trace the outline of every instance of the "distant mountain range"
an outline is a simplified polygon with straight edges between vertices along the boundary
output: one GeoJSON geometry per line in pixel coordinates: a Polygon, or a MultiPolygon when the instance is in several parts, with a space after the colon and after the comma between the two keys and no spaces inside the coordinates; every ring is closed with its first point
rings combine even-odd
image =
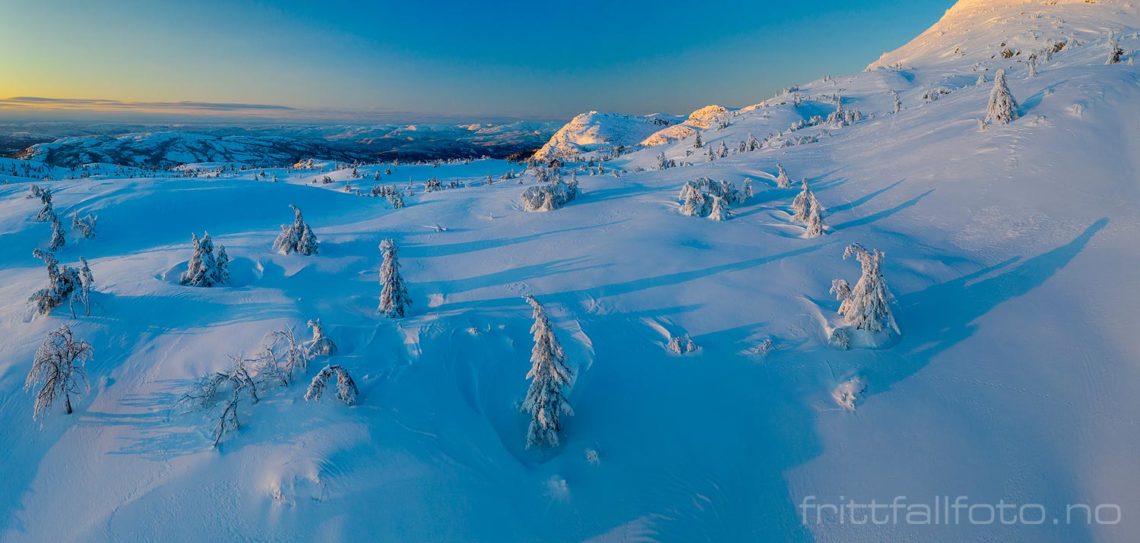
{"type": "Polygon", "coordinates": [[[562,123],[538,121],[518,121],[504,124],[477,123],[472,124],[302,125],[250,126],[246,127],[187,125],[151,126],[58,123],[31,123],[0,126],[0,153],[58,166],[74,167],[85,164],[102,163],[153,168],[168,168],[184,164],[225,162],[261,166],[280,165],[308,158],[369,162],[398,159],[406,161],[482,157],[505,158],[519,153],[528,154],[541,147],[562,123]]]}

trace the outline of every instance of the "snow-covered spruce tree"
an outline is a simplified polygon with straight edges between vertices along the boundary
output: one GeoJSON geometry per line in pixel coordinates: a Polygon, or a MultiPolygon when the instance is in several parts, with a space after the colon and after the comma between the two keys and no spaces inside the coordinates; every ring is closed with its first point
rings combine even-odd
{"type": "Polygon", "coordinates": [[[760,149],[761,143],[753,134],[749,133],[748,138],[746,141],[746,149],[749,151],[755,151],[760,149]]]}
{"type": "MultiPolygon", "coordinates": [[[[225,256],[224,260],[220,260],[215,256],[213,243],[207,231],[201,239],[192,233],[192,254],[186,270],[180,277],[181,284],[190,286],[209,287],[224,284],[228,281],[229,276],[228,269],[228,255],[225,256]]],[[[224,246],[220,246],[220,255],[225,255],[224,246]]]]}
{"type": "Polygon", "coordinates": [[[70,415],[73,411],[70,398],[72,394],[82,394],[87,387],[84,365],[91,358],[93,350],[90,344],[85,341],[76,341],[68,325],[63,325],[59,329],[52,331],[36,351],[32,367],[25,381],[24,390],[28,391],[37,388],[32,419],[37,419],[48,410],[57,398],[62,395],[65,403],[65,413],[70,415]]]}
{"type": "Polygon", "coordinates": [[[320,401],[329,380],[335,375],[337,382],[337,398],[349,405],[355,405],[358,391],[354,381],[348,371],[339,365],[326,365],[311,381],[304,397],[306,401],[320,401]]]}
{"type": "Polygon", "coordinates": [[[48,274],[49,282],[48,287],[37,291],[29,298],[30,302],[34,303],[39,314],[46,315],[66,301],[71,305],[73,319],[75,315],[74,307],[76,291],[81,285],[80,272],[74,268],[60,265],[52,252],[46,252],[35,249],[32,256],[43,260],[48,274]]]}
{"type": "Polygon", "coordinates": [[[48,246],[49,250],[56,251],[60,249],[66,245],[66,240],[63,227],[57,217],[53,216],[51,220],[52,231],[51,232],[51,237],[48,246]]]}
{"type": "Polygon", "coordinates": [[[292,253],[308,256],[317,254],[319,246],[317,239],[311,228],[304,220],[300,208],[290,205],[294,213],[294,223],[290,225],[281,225],[281,230],[273,245],[274,250],[281,254],[286,255],[292,253]]]}
{"type": "Polygon", "coordinates": [[[725,142],[722,140],[719,147],[717,152],[718,158],[724,158],[728,156],[729,152],[728,148],[725,142]]]}
{"type": "Polygon", "coordinates": [[[389,318],[403,318],[412,303],[400,272],[396,246],[394,240],[386,239],[381,242],[379,248],[383,255],[383,259],[380,271],[380,282],[382,286],[378,311],[389,318]]]}
{"type": "Polygon", "coordinates": [[[93,239],[95,236],[95,229],[97,221],[97,216],[93,214],[89,214],[82,218],[79,217],[78,212],[73,213],[72,229],[79,232],[84,239],[93,239]]]}
{"type": "Polygon", "coordinates": [[[85,309],[85,315],[90,317],[90,294],[94,281],[93,274],[85,258],[81,257],[80,260],[81,265],[78,272],[80,287],[80,297],[85,309]]]}
{"type": "Polygon", "coordinates": [[[825,234],[826,226],[823,221],[823,215],[824,209],[813,193],[809,200],[809,208],[806,223],[806,228],[804,233],[805,237],[812,238],[825,234]]]}
{"type": "Polygon", "coordinates": [[[695,139],[694,141],[693,148],[697,148],[698,149],[704,146],[703,145],[703,144],[700,132],[698,130],[695,135],[695,139]]]}
{"type": "Polygon", "coordinates": [[[899,94],[895,90],[891,90],[890,93],[893,103],[892,109],[892,113],[898,113],[902,110],[902,105],[901,100],[899,94]]]}
{"type": "Polygon", "coordinates": [[[877,250],[869,251],[855,242],[847,247],[844,253],[844,259],[854,256],[861,264],[861,276],[853,288],[843,279],[833,281],[831,291],[841,303],[839,313],[843,315],[847,324],[857,329],[872,332],[880,332],[888,329],[901,334],[889,305],[895,299],[888,288],[881,271],[881,264],[884,253],[877,250]]]}
{"type": "Polygon", "coordinates": [[[985,76],[985,72],[980,72],[982,73],[979,73],[978,77],[975,83],[976,86],[981,86],[985,84],[987,82],[985,76]]]}
{"type": "Polygon", "coordinates": [[[1116,64],[1120,62],[1124,53],[1123,49],[1119,47],[1118,41],[1114,32],[1110,32],[1110,36],[1108,42],[1108,49],[1109,53],[1105,63],[1109,65],[1116,64]]]}
{"type": "Polygon", "coordinates": [[[1028,77],[1032,78],[1037,76],[1037,57],[1036,53],[1034,53],[1029,55],[1027,61],[1028,77]]]}
{"type": "Polygon", "coordinates": [[[776,180],[778,188],[789,188],[792,186],[791,181],[786,171],[782,165],[778,163],[777,165],[778,171],[777,178],[776,180]]]}
{"type": "Polygon", "coordinates": [[[224,245],[219,244],[215,261],[216,269],[215,278],[215,284],[228,284],[230,280],[230,276],[228,266],[230,259],[224,245]]]}
{"type": "Polygon", "coordinates": [[[312,330],[312,338],[304,343],[305,354],[310,358],[314,358],[322,356],[331,356],[337,353],[337,348],[335,344],[331,339],[324,335],[323,328],[320,319],[312,319],[307,322],[307,326],[312,330]]]}
{"type": "Polygon", "coordinates": [[[50,188],[38,190],[38,194],[42,204],[41,208],[35,217],[36,222],[50,222],[56,218],[52,201],[52,193],[50,188]]]}
{"type": "Polygon", "coordinates": [[[558,341],[554,335],[542,305],[532,297],[528,296],[526,300],[532,306],[534,322],[531,328],[534,340],[531,358],[532,367],[526,375],[531,382],[526,397],[521,405],[521,409],[531,415],[527,438],[527,448],[534,446],[558,447],[561,428],[560,418],[563,414],[572,415],[573,411],[566,397],[566,389],[572,380],[572,374],[565,362],[565,355],[558,341]]]}
{"type": "Polygon", "coordinates": [[[992,123],[1008,124],[1017,118],[1017,103],[1010,92],[1006,83],[1005,74],[1005,70],[999,69],[995,74],[994,85],[990,95],[985,122],[992,123]]]}
{"type": "Polygon", "coordinates": [[[750,199],[754,196],[753,182],[752,179],[745,179],[742,193],[743,201],[746,201],[750,199]]]}
{"type": "Polygon", "coordinates": [[[808,219],[810,211],[813,206],[815,199],[814,193],[810,189],[805,177],[801,182],[802,186],[801,192],[794,198],[792,205],[794,220],[802,223],[806,223],[808,219]]]}
{"type": "Polygon", "coordinates": [[[691,181],[687,181],[682,188],[679,197],[681,205],[680,210],[683,215],[700,217],[707,216],[710,210],[710,204],[709,200],[701,190],[691,181]]]}
{"type": "Polygon", "coordinates": [[[708,218],[714,221],[724,221],[731,218],[731,212],[726,198],[714,195],[712,195],[712,203],[708,218]]]}

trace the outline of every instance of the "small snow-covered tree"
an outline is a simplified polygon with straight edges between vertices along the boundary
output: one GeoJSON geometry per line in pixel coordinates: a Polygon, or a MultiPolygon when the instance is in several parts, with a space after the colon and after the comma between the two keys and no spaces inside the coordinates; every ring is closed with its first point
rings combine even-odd
{"type": "Polygon", "coordinates": [[[318,374],[314,376],[305,394],[305,401],[320,401],[329,380],[335,375],[337,384],[337,398],[349,405],[355,405],[358,394],[358,390],[350,374],[341,365],[326,365],[318,374]]]}
{"type": "Polygon", "coordinates": [[[56,217],[53,206],[51,188],[45,189],[33,190],[33,194],[38,193],[42,206],[34,219],[38,222],[52,222],[56,217]]]}
{"type": "Polygon", "coordinates": [[[805,177],[801,182],[802,186],[801,192],[794,198],[792,205],[793,213],[793,219],[796,221],[806,223],[808,219],[810,211],[813,206],[815,199],[814,193],[810,189],[805,177]]]}
{"type": "Polygon", "coordinates": [[[895,321],[890,305],[894,299],[881,272],[881,264],[884,253],[878,250],[870,251],[856,243],[848,246],[844,253],[844,259],[854,256],[861,265],[861,276],[853,288],[844,281],[838,280],[833,282],[831,290],[841,302],[839,313],[843,315],[847,324],[857,329],[878,332],[889,329],[897,334],[901,333],[895,321]]]}
{"type": "Polygon", "coordinates": [[[38,290],[30,297],[29,301],[35,304],[39,314],[46,315],[65,302],[70,303],[73,319],[76,315],[74,308],[76,291],[81,285],[80,271],[74,268],[60,265],[52,252],[46,252],[35,249],[32,255],[44,261],[49,280],[47,288],[38,290]]]}
{"type": "Polygon", "coordinates": [[[724,158],[728,156],[729,152],[728,148],[725,142],[722,140],[719,147],[717,152],[718,158],[724,158]]]}
{"type": "Polygon", "coordinates": [[[290,208],[294,211],[294,223],[290,225],[281,225],[281,230],[273,245],[274,250],[284,255],[292,253],[308,256],[317,254],[319,247],[317,239],[311,228],[304,220],[300,208],[290,204],[290,208]]]}
{"type": "Polygon", "coordinates": [[[724,221],[731,218],[731,212],[728,204],[725,198],[719,196],[713,195],[711,209],[708,216],[709,219],[715,221],[724,221]]]}
{"type": "Polygon", "coordinates": [[[754,196],[753,182],[752,179],[746,179],[744,182],[742,194],[744,200],[746,201],[750,199],[754,196]]]}
{"type": "Polygon", "coordinates": [[[1017,119],[1017,104],[1010,91],[1006,83],[1005,74],[1005,70],[998,70],[995,74],[993,89],[991,91],[985,119],[987,123],[994,123],[1007,124],[1017,119]]]}
{"type": "Polygon", "coordinates": [[[542,305],[532,297],[528,296],[526,300],[532,306],[534,322],[531,328],[534,340],[531,357],[532,366],[526,377],[532,381],[520,409],[531,415],[527,439],[527,448],[534,446],[558,447],[561,428],[560,415],[572,415],[573,411],[566,397],[566,388],[570,385],[572,374],[565,361],[565,355],[551,327],[542,305]]]}
{"type": "Polygon", "coordinates": [[[693,148],[699,148],[703,147],[703,143],[701,138],[701,134],[698,130],[695,135],[695,139],[694,141],[693,148]]]}
{"type": "Polygon", "coordinates": [[[322,356],[331,356],[337,353],[337,348],[334,342],[324,334],[323,328],[320,319],[312,319],[307,322],[307,326],[312,330],[312,338],[304,343],[305,352],[309,358],[314,358],[322,356]]]}
{"type": "Polygon", "coordinates": [[[84,239],[93,239],[95,236],[95,229],[97,221],[97,216],[93,214],[89,214],[81,218],[77,212],[73,213],[72,229],[78,231],[84,239]]]}
{"type": "Polygon", "coordinates": [[[82,394],[87,387],[84,365],[91,358],[93,350],[88,342],[74,339],[71,329],[66,325],[62,325],[59,329],[52,331],[36,351],[32,367],[25,381],[24,390],[28,391],[37,388],[32,419],[37,419],[48,410],[58,397],[62,395],[65,403],[65,414],[72,414],[71,394],[82,394]]]}
{"type": "Polygon", "coordinates": [[[1117,38],[1114,32],[1110,32],[1110,36],[1108,42],[1108,49],[1109,53],[1107,58],[1105,64],[1116,64],[1120,62],[1124,53],[1123,49],[1119,46],[1117,38]]]}
{"type": "Polygon", "coordinates": [[[826,226],[823,221],[823,215],[824,209],[814,194],[811,194],[806,222],[806,229],[804,235],[810,239],[825,234],[826,226]]]}
{"type": "Polygon", "coordinates": [[[681,201],[681,214],[688,216],[706,216],[709,212],[710,207],[709,200],[699,189],[690,182],[687,182],[682,188],[680,197],[681,201]]]}
{"type": "Polygon", "coordinates": [[[987,82],[985,76],[985,72],[981,72],[976,80],[975,85],[977,86],[981,86],[985,84],[987,82]]]}
{"type": "Polygon", "coordinates": [[[1027,61],[1028,77],[1032,78],[1037,76],[1037,57],[1036,53],[1034,53],[1029,55],[1027,61]]]}
{"type": "Polygon", "coordinates": [[[219,255],[215,256],[213,243],[207,231],[201,239],[192,233],[192,254],[187,266],[187,270],[180,277],[181,284],[190,286],[211,287],[227,283],[229,279],[228,265],[229,259],[225,252],[224,246],[219,246],[219,255]]]}
{"type": "Polygon", "coordinates": [[[791,188],[791,181],[786,171],[782,165],[778,163],[777,166],[778,170],[777,179],[776,179],[778,188],[791,188]]]}
{"type": "Polygon", "coordinates": [[[896,90],[891,90],[890,93],[892,98],[893,104],[892,109],[892,113],[898,113],[902,110],[902,105],[901,100],[899,95],[896,90]]]}
{"type": "Polygon", "coordinates": [[[94,278],[88,263],[85,258],[81,257],[80,260],[81,265],[78,272],[80,287],[80,296],[85,309],[85,315],[90,317],[90,293],[94,282],[94,278]]]}
{"type": "Polygon", "coordinates": [[[748,138],[746,141],[746,149],[749,151],[755,151],[760,149],[761,143],[753,134],[749,133],[748,138]]]}
{"type": "Polygon", "coordinates": [[[48,246],[50,251],[55,251],[65,246],[66,242],[63,228],[57,216],[52,216],[51,223],[52,228],[50,241],[48,246]]]}
{"type": "Polygon", "coordinates": [[[383,255],[383,259],[380,271],[380,281],[382,289],[378,311],[389,318],[403,318],[412,303],[400,272],[396,244],[392,239],[384,239],[379,246],[383,255]]]}

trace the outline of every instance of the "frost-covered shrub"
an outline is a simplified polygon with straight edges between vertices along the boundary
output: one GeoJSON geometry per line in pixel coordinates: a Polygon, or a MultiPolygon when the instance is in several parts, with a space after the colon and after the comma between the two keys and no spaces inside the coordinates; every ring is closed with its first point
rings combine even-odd
{"type": "Polygon", "coordinates": [[[202,411],[214,411],[216,418],[213,433],[213,446],[217,447],[224,436],[239,429],[238,406],[244,397],[254,404],[259,402],[257,381],[247,365],[249,361],[239,354],[231,357],[231,364],[226,370],[213,373],[196,381],[184,395],[177,400],[175,407],[181,412],[202,411]]]}
{"type": "Polygon", "coordinates": [[[358,390],[353,379],[346,369],[339,365],[326,365],[311,381],[305,395],[305,401],[320,401],[329,380],[335,376],[337,388],[337,398],[347,405],[355,405],[358,394],[358,390]]]}
{"type": "Polygon", "coordinates": [[[872,332],[893,331],[897,334],[901,333],[895,321],[890,306],[894,299],[881,272],[881,264],[884,254],[881,250],[869,251],[858,244],[851,244],[845,249],[844,258],[854,257],[861,265],[861,276],[853,288],[844,280],[833,281],[831,291],[841,303],[839,313],[843,315],[847,324],[856,329],[872,332]]]}
{"type": "Polygon", "coordinates": [[[858,377],[852,377],[838,385],[832,392],[832,396],[837,405],[849,412],[854,412],[860,397],[866,389],[864,382],[858,377]]]}
{"type": "Polygon", "coordinates": [[[95,236],[95,231],[97,220],[97,216],[90,213],[81,218],[77,212],[74,212],[72,219],[72,229],[79,232],[84,239],[93,239],[95,236]]]}
{"type": "Polygon", "coordinates": [[[999,70],[995,73],[994,84],[989,99],[985,121],[988,123],[994,123],[1007,124],[1017,119],[1018,115],[1017,110],[1018,106],[1016,101],[1013,97],[1006,83],[1005,74],[1005,70],[999,70]]]}
{"type": "Polygon", "coordinates": [[[600,453],[595,449],[591,448],[585,450],[585,458],[588,464],[596,466],[600,464],[600,453]]]}
{"type": "Polygon", "coordinates": [[[34,404],[33,419],[37,419],[46,412],[61,394],[64,398],[66,414],[72,414],[73,410],[70,399],[72,394],[81,394],[88,389],[84,365],[92,356],[93,350],[88,342],[74,339],[72,332],[67,325],[62,325],[59,329],[52,331],[37,350],[35,354],[32,367],[25,380],[24,390],[28,391],[38,387],[34,404]]]}
{"type": "Polygon", "coordinates": [[[228,265],[229,259],[223,246],[219,244],[219,254],[215,256],[213,243],[207,231],[200,240],[196,235],[192,233],[192,254],[186,270],[180,277],[180,283],[183,285],[203,287],[211,287],[226,284],[229,278],[228,265]]]}
{"type": "Polygon", "coordinates": [[[828,337],[828,342],[831,346],[841,350],[849,350],[850,349],[851,340],[846,328],[838,328],[832,329],[828,337]]]}
{"type": "Polygon", "coordinates": [[[311,228],[304,220],[300,208],[290,204],[290,208],[294,211],[294,223],[290,225],[281,225],[281,231],[275,240],[273,246],[274,250],[283,255],[294,253],[307,256],[316,255],[319,249],[319,244],[316,237],[311,228]]]}
{"type": "Polygon", "coordinates": [[[687,334],[682,336],[675,336],[670,339],[665,348],[671,353],[681,355],[696,351],[698,346],[687,334]]]}
{"type": "Polygon", "coordinates": [[[66,301],[70,304],[73,318],[75,317],[74,304],[77,291],[81,286],[81,279],[79,270],[71,267],[60,265],[52,252],[46,252],[36,249],[32,255],[43,260],[48,274],[49,282],[48,287],[37,291],[28,300],[35,305],[39,314],[46,315],[66,301]]]}
{"type": "Polygon", "coordinates": [[[304,348],[306,355],[310,358],[314,358],[324,356],[331,356],[337,353],[337,348],[334,342],[329,338],[324,335],[323,328],[319,318],[308,321],[307,325],[312,330],[312,338],[304,343],[304,348]]]}
{"type": "Polygon", "coordinates": [[[923,100],[928,103],[936,101],[942,96],[951,94],[951,89],[944,87],[934,87],[936,88],[927,89],[923,95],[923,100]]]}
{"type": "Polygon", "coordinates": [[[559,209],[577,197],[579,193],[577,181],[572,180],[568,183],[562,182],[559,178],[554,181],[529,187],[522,193],[521,197],[525,210],[529,212],[543,212],[559,209]]]}

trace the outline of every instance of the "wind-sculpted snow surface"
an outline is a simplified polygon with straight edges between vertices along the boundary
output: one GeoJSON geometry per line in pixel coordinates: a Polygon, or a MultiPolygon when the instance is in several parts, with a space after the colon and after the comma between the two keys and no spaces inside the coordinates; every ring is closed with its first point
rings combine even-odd
{"type": "Polygon", "coordinates": [[[630,152],[599,165],[566,164],[561,176],[577,175],[582,195],[557,212],[526,213],[518,195],[537,180],[517,164],[491,160],[438,165],[370,164],[353,171],[318,162],[309,169],[228,170],[215,177],[115,179],[107,169],[87,179],[12,174],[11,160],[0,160],[0,367],[0,541],[913,541],[1133,541],[1140,532],[1139,338],[1135,332],[1139,266],[1140,72],[1127,62],[1139,44],[1140,15],[1131,3],[1098,2],[970,2],[947,15],[971,17],[886,57],[905,64],[805,83],[777,97],[727,114],[727,126],[702,129],[704,146],[730,150],[711,162],[686,139],[630,152]],[[172,407],[199,378],[230,369],[232,358],[314,318],[337,347],[236,413],[238,425],[213,447],[217,418],[172,407]],[[95,278],[89,316],[59,308],[41,316],[27,297],[49,283],[42,261],[30,255],[48,244],[51,224],[34,221],[43,201],[27,197],[32,183],[50,189],[58,217],[98,215],[98,236],[88,240],[72,233],[55,258],[68,266],[85,257],[95,278]],[[861,263],[842,258],[851,243],[888,255],[877,262],[893,296],[881,296],[902,333],[886,345],[838,350],[827,341],[842,302],[827,292],[837,277],[856,285],[861,263]],[[572,374],[561,390],[574,415],[558,418],[557,447],[526,447],[534,313],[525,296],[539,300],[572,374]],[[35,421],[35,394],[22,390],[40,344],[64,323],[92,349],[83,394],[72,396],[73,415],[54,403],[35,421]],[[678,212],[678,188],[701,177],[753,188],[727,221],[696,220],[678,212]],[[1028,505],[1021,523],[922,522],[904,513],[960,496],[978,505],[1028,505]],[[178,283],[191,255],[188,233],[208,231],[230,256],[230,283],[202,289],[178,283]],[[383,239],[399,245],[399,276],[414,310],[395,320],[377,314],[383,239]],[[289,204],[300,205],[321,246],[313,256],[280,255],[271,248],[289,204]],[[956,42],[1034,48],[1071,35],[1077,42],[1040,61],[1034,78],[1017,55],[953,53],[956,42]],[[813,506],[848,502],[908,505],[893,522],[856,524],[813,506]],[[808,239],[793,215],[801,178],[827,210],[827,235],[808,239]],[[1019,106],[1017,120],[980,129],[997,68],[1019,106]],[[407,198],[399,210],[367,189],[396,182],[407,198]],[[822,123],[837,105],[863,117],[838,129],[822,123]],[[1105,65],[1111,28],[1125,53],[1120,63],[1105,65]],[[322,401],[305,401],[306,389],[325,367],[322,401]],[[787,170],[791,187],[777,187],[778,163],[787,170]],[[1085,521],[1081,504],[1112,522],[1085,521]],[[952,91],[929,103],[922,96],[941,86],[952,91]],[[739,149],[752,133],[768,144],[739,149]],[[677,167],[656,169],[662,153],[677,167]],[[423,191],[432,177],[442,189],[423,191]]]}

